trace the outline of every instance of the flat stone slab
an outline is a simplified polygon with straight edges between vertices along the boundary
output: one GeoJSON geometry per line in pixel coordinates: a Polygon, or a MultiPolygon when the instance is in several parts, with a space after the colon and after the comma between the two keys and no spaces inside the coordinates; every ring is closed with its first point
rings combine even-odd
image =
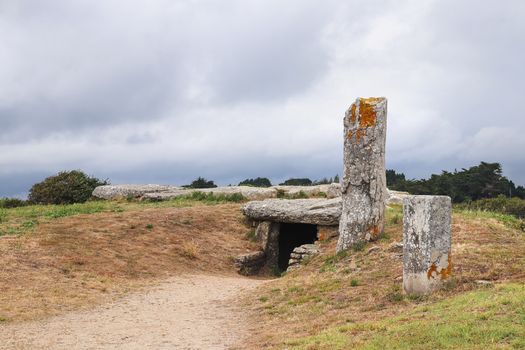
{"type": "MultiPolygon", "coordinates": [[[[309,196],[321,195],[323,193],[327,195],[327,198],[337,198],[341,196],[341,189],[340,184],[334,183],[327,185],[303,186],[274,186],[267,188],[262,188],[246,186],[232,186],[202,189],[191,189],[170,185],[147,184],[143,185],[131,184],[98,186],[93,192],[93,196],[102,199],[110,200],[115,199],[121,199],[129,197],[156,200],[168,200],[182,196],[190,195],[194,192],[211,193],[229,195],[237,193],[250,200],[260,200],[272,198],[276,198],[280,192],[290,196],[295,196],[300,194],[301,192],[309,196]]],[[[402,204],[403,199],[409,195],[408,193],[389,190],[387,204],[402,204]]]]}
{"type": "Polygon", "coordinates": [[[320,225],[338,225],[341,212],[342,203],[340,198],[332,199],[298,199],[294,200],[276,199],[269,199],[262,201],[254,201],[247,204],[242,208],[243,213],[249,218],[260,221],[270,221],[286,223],[300,223],[320,225]]]}
{"type": "MultiPolygon", "coordinates": [[[[337,226],[342,212],[342,201],[341,197],[329,199],[296,199],[292,200],[280,199],[268,199],[261,201],[255,201],[247,203],[242,209],[245,216],[257,221],[266,221],[288,223],[300,223],[331,226],[337,226]]],[[[397,204],[400,198],[404,198],[411,195],[403,192],[389,191],[390,195],[385,204],[397,204]]]]}
{"type": "Polygon", "coordinates": [[[225,195],[240,194],[244,197],[250,200],[259,200],[278,197],[279,193],[291,196],[296,196],[302,193],[309,196],[313,196],[325,194],[330,198],[339,196],[340,188],[339,184],[307,186],[274,186],[266,188],[246,186],[230,186],[202,189],[185,188],[171,185],[126,185],[107,185],[97,187],[93,192],[93,196],[106,200],[119,199],[130,197],[157,200],[168,200],[182,196],[189,195],[194,192],[211,193],[219,195],[225,195]]]}
{"type": "Polygon", "coordinates": [[[221,187],[202,189],[184,189],[172,191],[150,193],[146,193],[142,196],[144,199],[159,200],[167,200],[186,195],[190,195],[195,192],[206,193],[212,193],[216,195],[228,195],[239,194],[250,200],[255,200],[259,199],[272,198],[277,196],[277,191],[272,188],[261,188],[246,186],[230,186],[226,187],[221,187]]]}
{"type": "Polygon", "coordinates": [[[182,188],[177,186],[169,185],[147,184],[123,184],[121,185],[107,185],[96,187],[93,192],[93,196],[99,198],[108,200],[109,199],[119,199],[129,197],[141,197],[147,193],[154,193],[174,191],[181,190],[182,188]]]}

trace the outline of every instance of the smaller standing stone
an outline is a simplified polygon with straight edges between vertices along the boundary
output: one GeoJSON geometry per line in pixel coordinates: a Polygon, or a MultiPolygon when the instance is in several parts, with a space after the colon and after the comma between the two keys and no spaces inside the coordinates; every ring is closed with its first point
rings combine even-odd
{"type": "Polygon", "coordinates": [[[451,198],[446,196],[411,196],[404,199],[404,224],[403,251],[403,286],[406,294],[419,295],[428,294],[440,288],[444,280],[448,279],[452,273],[451,252],[451,198]]]}

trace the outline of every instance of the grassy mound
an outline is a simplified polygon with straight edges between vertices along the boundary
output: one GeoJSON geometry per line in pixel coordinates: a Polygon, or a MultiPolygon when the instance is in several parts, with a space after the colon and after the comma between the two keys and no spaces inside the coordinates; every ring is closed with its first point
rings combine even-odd
{"type": "Polygon", "coordinates": [[[452,237],[453,275],[443,290],[426,297],[409,297],[402,292],[402,254],[395,244],[402,241],[402,216],[400,206],[388,209],[385,236],[380,240],[362,247],[358,250],[334,255],[336,240],[321,244],[322,254],[306,262],[302,268],[261,287],[255,296],[247,297],[245,302],[258,321],[259,326],[252,339],[251,348],[344,349],[356,348],[371,349],[426,349],[451,348],[477,349],[485,347],[508,348],[523,346],[524,321],[523,306],[525,274],[525,235],[498,215],[475,215],[471,212],[456,211],[453,217],[452,237]],[[486,289],[480,281],[496,287],[486,289]]]}

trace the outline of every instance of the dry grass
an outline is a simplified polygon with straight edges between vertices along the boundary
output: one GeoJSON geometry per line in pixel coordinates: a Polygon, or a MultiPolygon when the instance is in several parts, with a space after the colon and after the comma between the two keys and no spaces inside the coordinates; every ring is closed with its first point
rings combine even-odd
{"type": "Polygon", "coordinates": [[[181,254],[186,257],[190,259],[197,259],[198,255],[198,248],[197,244],[193,241],[187,241],[189,242],[184,242],[182,245],[182,249],[181,254]]]}
{"type": "Polygon", "coordinates": [[[244,238],[248,229],[243,223],[238,204],[228,204],[212,206],[192,204],[196,206],[185,208],[142,208],[121,212],[107,212],[56,219],[39,225],[26,235],[0,237],[0,319],[4,322],[14,322],[39,318],[107,301],[171,275],[187,272],[212,272],[216,274],[234,274],[231,257],[245,252],[254,248],[253,244],[244,238]]]}
{"type": "MultiPolygon", "coordinates": [[[[387,250],[391,243],[402,241],[402,224],[398,218],[400,208],[390,211],[385,238],[367,246],[362,251],[334,256],[335,240],[323,245],[323,254],[311,260],[301,269],[262,286],[255,295],[248,296],[244,302],[249,307],[258,327],[253,329],[251,348],[283,348],[294,344],[295,339],[317,335],[332,327],[382,320],[396,315],[408,313],[422,305],[430,305],[458,294],[481,288],[475,280],[489,280],[495,282],[525,282],[525,236],[522,232],[510,229],[500,222],[489,218],[473,218],[455,214],[453,222],[453,249],[454,276],[444,290],[429,297],[419,298],[408,298],[402,292],[402,257],[387,250]],[[374,246],[380,248],[368,254],[368,249],[374,246]]],[[[319,341],[312,349],[324,348],[319,341]]]]}

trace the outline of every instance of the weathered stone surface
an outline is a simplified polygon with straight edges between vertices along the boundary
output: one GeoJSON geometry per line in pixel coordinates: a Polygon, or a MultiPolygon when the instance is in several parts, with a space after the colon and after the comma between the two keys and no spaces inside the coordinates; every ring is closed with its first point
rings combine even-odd
{"type": "Polygon", "coordinates": [[[298,195],[302,192],[309,196],[319,196],[323,193],[328,194],[330,187],[335,184],[330,185],[302,186],[275,186],[267,188],[262,188],[247,186],[235,186],[219,187],[207,189],[191,189],[168,185],[115,185],[99,186],[94,190],[93,195],[98,198],[109,200],[123,198],[130,196],[147,199],[156,200],[166,200],[190,194],[194,192],[213,193],[218,195],[222,194],[226,195],[239,194],[250,200],[258,200],[277,197],[279,192],[292,197],[298,195]]]}
{"type": "Polygon", "coordinates": [[[304,244],[294,249],[288,262],[288,266],[287,271],[291,271],[297,269],[305,258],[320,254],[320,248],[315,244],[304,244]]]}
{"type": "Polygon", "coordinates": [[[339,183],[333,183],[331,184],[330,184],[326,192],[327,196],[327,198],[334,198],[341,197],[341,184],[339,183]]]}
{"type": "Polygon", "coordinates": [[[268,243],[269,233],[270,235],[271,222],[267,221],[262,221],[264,222],[260,222],[256,229],[255,234],[256,240],[261,244],[261,248],[265,251],[268,243]]]}
{"type": "Polygon", "coordinates": [[[93,196],[103,199],[115,199],[131,197],[141,197],[147,193],[158,193],[172,191],[177,191],[183,189],[177,186],[149,184],[145,185],[125,184],[123,185],[106,185],[97,187],[93,192],[93,196]]]}
{"type": "Polygon", "coordinates": [[[299,199],[295,200],[267,199],[268,200],[250,202],[243,206],[242,210],[245,215],[252,219],[285,223],[300,223],[320,225],[338,225],[341,209],[341,199],[299,199]]]}
{"type": "Polygon", "coordinates": [[[185,195],[189,195],[194,192],[208,193],[212,193],[216,195],[227,195],[240,194],[244,197],[251,200],[263,199],[268,198],[272,198],[277,196],[277,191],[272,188],[261,188],[246,186],[230,186],[226,187],[221,187],[202,189],[187,189],[171,191],[151,193],[145,193],[142,198],[154,200],[167,200],[185,195]]]}
{"type": "Polygon", "coordinates": [[[318,240],[325,240],[337,236],[340,231],[333,226],[338,226],[342,208],[342,202],[341,198],[335,198],[333,199],[299,199],[295,200],[273,199],[269,199],[262,201],[256,201],[250,202],[243,206],[242,210],[245,215],[250,219],[258,221],[265,221],[289,223],[298,223],[315,224],[319,225],[318,240]]]}
{"type": "Polygon", "coordinates": [[[406,293],[417,295],[427,294],[439,288],[442,284],[452,274],[451,251],[451,198],[446,196],[412,196],[404,200],[404,212],[403,261],[403,285],[406,293]]]}
{"type": "Polygon", "coordinates": [[[278,268],[279,256],[279,246],[280,224],[273,222],[269,225],[268,238],[266,244],[263,249],[266,254],[266,267],[270,270],[275,270],[278,268]]]}
{"type": "Polygon", "coordinates": [[[266,260],[266,254],[262,251],[258,251],[236,257],[234,262],[235,266],[240,274],[247,275],[252,275],[257,273],[264,265],[266,260]]]}
{"type": "Polygon", "coordinates": [[[327,184],[322,185],[308,186],[276,186],[270,187],[278,191],[282,191],[286,194],[293,196],[299,195],[301,192],[309,196],[318,196],[322,193],[327,194],[328,190],[329,190],[331,185],[327,184]]]}
{"type": "Polygon", "coordinates": [[[318,228],[317,238],[319,241],[323,241],[328,240],[334,237],[338,236],[339,232],[338,230],[338,226],[323,226],[319,225],[318,228]]]}
{"type": "MultiPolygon", "coordinates": [[[[260,200],[274,198],[278,196],[278,190],[291,197],[299,195],[302,192],[309,196],[321,196],[323,192],[329,199],[341,197],[341,185],[336,183],[328,185],[304,186],[276,186],[268,188],[259,188],[247,186],[236,186],[220,187],[209,189],[190,189],[169,185],[110,185],[100,186],[95,189],[93,193],[95,197],[108,200],[125,198],[130,196],[136,198],[140,198],[154,200],[167,200],[197,192],[221,194],[240,194],[250,200],[260,200]]],[[[409,195],[404,192],[389,191],[390,196],[387,200],[387,204],[400,204],[405,195],[409,195]]]]}
{"type": "Polygon", "coordinates": [[[403,205],[403,203],[404,199],[410,196],[412,196],[407,192],[403,192],[399,191],[387,190],[388,194],[386,203],[389,205],[395,204],[396,205],[403,205]]]}
{"type": "Polygon", "coordinates": [[[358,242],[375,240],[382,234],[384,227],[384,213],[387,196],[385,165],[385,151],[387,116],[387,100],[383,98],[358,98],[346,113],[344,120],[344,169],[342,181],[342,211],[339,228],[340,232],[337,251],[346,250],[358,242]]]}

